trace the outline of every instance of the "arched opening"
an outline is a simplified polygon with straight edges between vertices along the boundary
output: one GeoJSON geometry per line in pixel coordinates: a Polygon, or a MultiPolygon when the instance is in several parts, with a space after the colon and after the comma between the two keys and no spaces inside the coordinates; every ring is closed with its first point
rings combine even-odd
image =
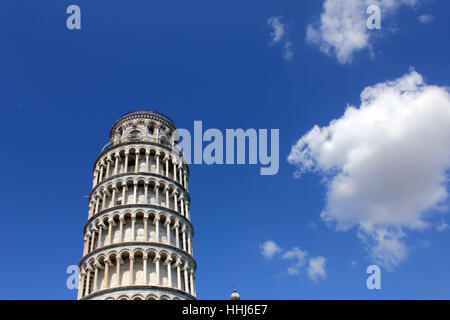
{"type": "Polygon", "coordinates": [[[141,131],[138,129],[132,129],[129,134],[130,141],[131,140],[140,140],[141,136],[141,131]]]}
{"type": "Polygon", "coordinates": [[[145,278],[143,262],[143,252],[140,250],[138,250],[134,252],[134,256],[133,277],[133,281],[132,285],[144,285],[145,283],[145,278]]]}
{"type": "Polygon", "coordinates": [[[121,258],[123,262],[120,267],[120,285],[123,286],[129,286],[130,284],[130,256],[127,250],[121,254],[121,258]]]}
{"type": "Polygon", "coordinates": [[[135,224],[135,240],[138,241],[146,241],[144,233],[145,232],[144,227],[144,213],[141,211],[140,211],[136,213],[135,224]]]}
{"type": "Polygon", "coordinates": [[[155,125],[154,123],[150,123],[147,128],[149,136],[150,135],[154,135],[155,131],[155,125]]]}
{"type": "Polygon", "coordinates": [[[148,263],[147,270],[148,278],[147,276],[148,282],[147,280],[148,284],[152,285],[156,285],[157,283],[156,265],[155,262],[156,255],[156,251],[152,250],[151,250],[147,252],[148,258],[148,263]]]}

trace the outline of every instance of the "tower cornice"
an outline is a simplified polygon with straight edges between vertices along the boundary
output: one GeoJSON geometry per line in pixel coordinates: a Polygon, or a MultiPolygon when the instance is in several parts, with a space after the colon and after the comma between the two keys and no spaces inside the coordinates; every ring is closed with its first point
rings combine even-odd
{"type": "MultiPolygon", "coordinates": [[[[171,150],[171,147],[157,142],[145,141],[125,141],[127,142],[122,142],[108,146],[108,147],[104,148],[94,161],[93,168],[92,170],[94,171],[96,167],[99,160],[106,154],[114,149],[126,146],[133,145],[154,146],[165,150],[168,154],[172,154],[174,150],[171,150]]],[[[183,164],[187,165],[186,166],[187,173],[189,176],[190,172],[189,166],[186,163],[186,162],[182,156],[178,155],[183,164]]]]}
{"type": "Polygon", "coordinates": [[[163,114],[156,111],[148,111],[142,110],[140,111],[135,111],[127,113],[122,116],[117,120],[113,126],[110,131],[110,138],[112,138],[113,134],[117,128],[127,121],[133,120],[144,119],[152,120],[160,122],[165,125],[169,127],[173,130],[176,128],[174,122],[168,117],[163,114]]]}
{"type": "Polygon", "coordinates": [[[190,195],[188,191],[188,190],[177,181],[159,174],[143,172],[140,172],[136,173],[127,173],[115,175],[111,177],[105,179],[100,183],[98,184],[93,188],[91,190],[88,197],[91,199],[92,195],[101,187],[109,184],[107,183],[116,180],[114,179],[119,179],[125,177],[135,178],[138,177],[152,177],[156,179],[160,179],[167,183],[173,184],[182,189],[184,194],[186,195],[189,201],[190,201],[190,195]]]}
{"type": "MultiPolygon", "coordinates": [[[[142,286],[128,286],[120,287],[120,292],[125,292],[129,291],[134,295],[135,292],[141,290],[148,290],[150,289],[159,292],[167,294],[174,293],[178,294],[182,296],[186,296],[186,298],[192,300],[196,300],[196,297],[190,294],[178,289],[174,288],[169,288],[160,286],[152,285],[146,285],[142,286]]],[[[108,289],[104,289],[97,291],[82,298],[79,300],[87,300],[94,299],[100,296],[104,295],[108,295],[113,293],[117,291],[117,288],[110,288],[108,289]]]]}
{"type": "Polygon", "coordinates": [[[194,233],[194,228],[191,222],[187,219],[174,210],[169,208],[164,207],[151,204],[130,204],[128,205],[118,206],[113,208],[109,208],[105,209],[94,215],[90,217],[83,227],[83,234],[86,234],[88,226],[96,219],[107,213],[119,210],[133,209],[137,210],[141,209],[143,211],[147,211],[152,209],[159,212],[169,213],[174,215],[178,218],[183,220],[190,228],[193,235],[194,233]]]}
{"type": "Polygon", "coordinates": [[[161,250],[168,249],[175,251],[191,260],[193,264],[193,269],[195,270],[197,269],[197,265],[196,261],[193,256],[186,252],[174,246],[162,243],[156,242],[141,242],[135,241],[137,242],[124,242],[120,244],[114,244],[106,246],[96,249],[83,257],[80,261],[78,265],[80,269],[84,262],[85,262],[94,256],[104,251],[107,252],[113,249],[120,248],[125,246],[128,248],[132,248],[132,250],[145,248],[150,251],[153,247],[161,250]]]}

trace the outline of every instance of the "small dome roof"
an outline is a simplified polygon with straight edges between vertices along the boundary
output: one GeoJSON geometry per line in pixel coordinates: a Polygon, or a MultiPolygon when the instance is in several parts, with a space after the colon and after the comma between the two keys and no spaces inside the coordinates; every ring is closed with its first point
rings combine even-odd
{"type": "Polygon", "coordinates": [[[240,300],[240,295],[238,294],[236,289],[234,289],[232,294],[231,295],[230,299],[233,300],[240,300]]]}

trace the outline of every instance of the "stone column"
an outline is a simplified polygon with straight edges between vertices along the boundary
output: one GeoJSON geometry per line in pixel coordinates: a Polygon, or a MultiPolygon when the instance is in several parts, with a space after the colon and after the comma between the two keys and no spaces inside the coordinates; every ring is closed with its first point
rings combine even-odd
{"type": "Polygon", "coordinates": [[[89,218],[93,215],[94,211],[94,206],[95,206],[93,201],[91,200],[89,204],[89,213],[88,211],[89,215],[88,213],[89,218]]]}
{"type": "Polygon", "coordinates": [[[113,186],[112,193],[112,195],[110,205],[109,207],[111,207],[115,206],[116,202],[116,194],[117,190],[116,186],[113,186]]]}
{"type": "Polygon", "coordinates": [[[191,238],[190,231],[187,235],[188,247],[188,251],[192,256],[192,249],[191,242],[191,238]]]}
{"type": "Polygon", "coordinates": [[[94,267],[94,273],[93,288],[93,292],[97,291],[97,285],[98,275],[98,271],[99,267],[98,264],[95,264],[94,267]]]}
{"type": "Polygon", "coordinates": [[[106,197],[107,195],[106,190],[103,190],[102,195],[102,205],[101,209],[104,210],[106,205],[106,197]]]}
{"type": "Polygon", "coordinates": [[[146,286],[148,283],[148,278],[147,280],[148,276],[147,265],[148,256],[146,255],[144,255],[143,258],[143,266],[144,278],[144,282],[146,286]]]}
{"type": "Polygon", "coordinates": [[[119,287],[121,285],[120,282],[120,268],[121,260],[120,256],[116,256],[116,287],[119,287]]]}
{"type": "Polygon", "coordinates": [[[183,248],[181,248],[185,251],[187,251],[186,248],[186,228],[183,224],[182,231],[182,236],[183,248]]]}
{"type": "Polygon", "coordinates": [[[127,152],[125,152],[125,159],[123,171],[122,173],[127,173],[128,171],[128,157],[129,153],[127,152]]]}
{"type": "Polygon", "coordinates": [[[137,195],[138,183],[136,182],[135,181],[133,185],[134,189],[134,196],[133,194],[134,200],[134,204],[137,204],[137,195]]]}
{"type": "Polygon", "coordinates": [[[155,155],[156,169],[156,173],[159,174],[160,174],[159,161],[160,156],[159,152],[156,152],[155,155]]]}
{"type": "Polygon", "coordinates": [[[134,285],[134,257],[130,257],[129,259],[130,263],[129,272],[129,285],[134,285]]]}
{"type": "Polygon", "coordinates": [[[144,222],[144,241],[148,241],[148,216],[144,216],[143,220],[144,222]]]}
{"type": "Polygon", "coordinates": [[[86,274],[84,270],[82,270],[81,273],[81,279],[79,281],[79,287],[77,299],[79,300],[83,297],[84,289],[84,283],[86,279],[86,274]]]}
{"type": "Polygon", "coordinates": [[[186,263],[183,269],[184,271],[184,276],[185,288],[185,292],[189,293],[188,276],[188,268],[189,268],[187,264],[186,263]]]}
{"type": "Polygon", "coordinates": [[[105,178],[108,178],[109,177],[110,169],[110,159],[106,159],[107,166],[106,169],[106,173],[105,178]]]}
{"type": "Polygon", "coordinates": [[[178,211],[178,196],[177,198],[178,192],[176,191],[174,191],[174,209],[177,213],[178,211]]]}
{"type": "Polygon", "coordinates": [[[111,242],[112,238],[112,227],[114,223],[114,220],[111,218],[109,218],[108,221],[108,228],[107,241],[107,245],[111,245],[112,241],[111,242]]]}
{"type": "Polygon", "coordinates": [[[181,272],[180,268],[181,270],[180,264],[181,266],[181,262],[178,260],[176,264],[177,274],[177,289],[180,290],[181,290],[181,272]]]}
{"type": "Polygon", "coordinates": [[[97,229],[92,229],[91,232],[92,236],[91,237],[91,246],[90,251],[92,252],[94,250],[95,236],[95,231],[96,233],[97,229]]]}
{"type": "Polygon", "coordinates": [[[183,180],[185,189],[187,190],[187,180],[186,175],[187,177],[187,172],[188,171],[184,170],[183,175],[183,180]]]}
{"type": "Polygon", "coordinates": [[[165,161],[165,170],[166,168],[165,172],[165,176],[168,177],[169,177],[169,160],[166,156],[165,161]]]}
{"type": "Polygon", "coordinates": [[[87,254],[89,250],[89,239],[90,233],[86,233],[86,235],[84,237],[84,243],[83,256],[87,254]]]}
{"type": "Polygon", "coordinates": [[[155,199],[156,205],[160,206],[159,195],[159,185],[156,185],[155,183],[155,199]]]}
{"type": "Polygon", "coordinates": [[[97,248],[100,248],[101,246],[102,231],[104,226],[104,224],[100,224],[99,227],[98,235],[97,244],[97,248]]]}
{"type": "Polygon", "coordinates": [[[149,185],[146,181],[144,184],[144,196],[145,200],[144,203],[147,204],[149,203],[148,198],[148,189],[149,185]]]}
{"type": "Polygon", "coordinates": [[[122,217],[120,217],[119,222],[119,237],[118,242],[122,242],[123,240],[123,230],[124,218],[122,217]]]}
{"type": "Polygon", "coordinates": [[[193,275],[194,273],[193,269],[190,269],[190,291],[191,295],[195,296],[195,292],[194,279],[193,275]]]}
{"type": "Polygon", "coordinates": [[[157,279],[156,284],[159,285],[160,285],[160,259],[159,255],[157,255],[154,260],[155,266],[156,277],[157,279]]]}
{"type": "Polygon", "coordinates": [[[174,226],[175,230],[175,244],[177,248],[180,248],[179,237],[179,221],[177,220],[174,226]]]}
{"type": "Polygon", "coordinates": [[[173,172],[174,170],[173,177],[174,181],[177,181],[177,167],[176,162],[173,162],[173,172]]]}
{"type": "Polygon", "coordinates": [[[166,208],[170,208],[169,201],[169,190],[167,186],[165,190],[166,194],[166,208]]]}
{"type": "Polygon", "coordinates": [[[121,196],[121,200],[117,199],[118,204],[116,205],[119,205],[119,201],[121,201],[120,204],[120,205],[124,205],[125,203],[126,189],[126,185],[123,184],[119,187],[117,187],[118,198],[119,197],[121,196]]]}
{"type": "Polygon", "coordinates": [[[167,218],[164,224],[165,227],[166,225],[166,233],[167,243],[170,244],[170,219],[167,218]]]}
{"type": "Polygon", "coordinates": [[[89,266],[87,270],[88,270],[87,273],[87,278],[86,283],[85,294],[84,294],[85,296],[89,294],[90,281],[92,268],[89,266]]]}
{"type": "Polygon", "coordinates": [[[98,177],[98,169],[95,169],[94,172],[93,179],[92,188],[94,188],[96,186],[98,177]]]}
{"type": "Polygon", "coordinates": [[[95,209],[94,214],[97,214],[98,212],[99,202],[98,195],[95,195],[95,209]]]}
{"type": "Polygon", "coordinates": [[[184,216],[185,216],[184,207],[184,199],[182,196],[180,199],[181,215],[184,216]]]}
{"type": "Polygon", "coordinates": [[[189,204],[186,200],[186,212],[185,210],[186,214],[186,218],[189,220],[190,220],[189,205],[189,204]]]}
{"type": "Polygon", "coordinates": [[[122,185],[122,205],[125,205],[127,201],[126,200],[126,193],[128,188],[126,184],[124,185],[122,185]]]}
{"type": "Polygon", "coordinates": [[[136,173],[139,172],[139,156],[140,156],[139,152],[135,152],[135,168],[134,172],[136,173]]]}
{"type": "Polygon", "coordinates": [[[100,164],[99,166],[100,170],[100,174],[99,181],[100,183],[103,179],[103,164],[100,164]]]}
{"type": "Polygon", "coordinates": [[[150,172],[150,164],[149,160],[150,152],[149,150],[148,152],[146,148],[145,155],[146,163],[145,161],[146,172],[150,172]]]}
{"type": "Polygon", "coordinates": [[[109,260],[107,259],[105,259],[105,265],[104,280],[103,284],[102,289],[109,288],[109,260]]]}
{"type": "Polygon", "coordinates": [[[171,261],[169,257],[166,261],[167,262],[167,266],[168,282],[168,286],[171,287],[172,287],[171,270],[171,261]]]}
{"type": "Polygon", "coordinates": [[[157,216],[156,218],[155,216],[154,222],[155,226],[155,230],[156,242],[157,242],[161,241],[159,239],[159,222],[160,218],[157,216]]]}
{"type": "Polygon", "coordinates": [[[135,226],[136,218],[137,217],[133,216],[131,218],[131,241],[135,241],[135,226]]]}
{"type": "Polygon", "coordinates": [[[115,155],[115,164],[114,171],[114,175],[117,175],[118,174],[119,160],[119,155],[115,155]]]}

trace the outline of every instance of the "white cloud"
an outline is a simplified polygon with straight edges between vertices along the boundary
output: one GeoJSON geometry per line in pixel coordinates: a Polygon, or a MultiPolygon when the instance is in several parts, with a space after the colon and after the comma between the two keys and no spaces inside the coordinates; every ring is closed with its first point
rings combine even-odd
{"type": "Polygon", "coordinates": [[[261,246],[262,250],[262,255],[267,258],[269,259],[273,258],[274,255],[281,251],[281,250],[277,244],[274,241],[268,240],[261,246]]]}
{"type": "Polygon", "coordinates": [[[325,269],[326,259],[323,257],[319,256],[315,258],[312,258],[309,260],[309,264],[307,272],[310,279],[314,281],[316,281],[321,278],[323,279],[326,278],[326,273],[325,269]]]}
{"type": "Polygon", "coordinates": [[[419,23],[420,22],[425,24],[433,21],[434,21],[434,16],[430,14],[425,14],[418,16],[419,23]]]}
{"type": "Polygon", "coordinates": [[[277,16],[278,17],[274,16],[275,17],[270,17],[267,21],[268,25],[272,27],[272,31],[270,35],[271,39],[270,38],[270,43],[273,44],[278,42],[281,41],[285,33],[285,26],[281,21],[281,17],[277,16]]]}
{"type": "Polygon", "coordinates": [[[319,20],[307,26],[306,39],[311,44],[317,45],[322,52],[336,56],[339,62],[343,64],[352,62],[352,58],[356,52],[365,49],[371,50],[371,41],[375,32],[379,32],[379,30],[369,30],[366,26],[366,22],[369,16],[366,12],[369,5],[376,5],[380,8],[382,29],[384,18],[389,15],[394,14],[401,5],[415,6],[420,0],[325,0],[322,13],[319,20]]]}
{"type": "Polygon", "coordinates": [[[323,175],[327,180],[327,189],[326,205],[321,215],[322,219],[329,224],[334,223],[337,230],[347,230],[356,225],[359,229],[358,234],[365,242],[370,250],[372,259],[385,266],[393,268],[406,258],[407,250],[403,228],[422,229],[431,224],[425,219],[429,210],[438,209],[448,198],[447,188],[448,178],[447,172],[450,168],[450,94],[447,88],[429,85],[424,82],[422,76],[414,70],[394,81],[389,81],[365,88],[361,94],[361,103],[360,107],[348,106],[343,116],[330,122],[328,126],[320,127],[316,125],[293,146],[288,161],[298,167],[297,176],[309,170],[323,175]]]}
{"type": "Polygon", "coordinates": [[[286,252],[283,254],[282,259],[292,259],[296,261],[294,265],[289,267],[288,268],[288,274],[290,275],[294,275],[299,273],[301,267],[305,264],[308,253],[305,251],[300,250],[298,247],[295,247],[290,250],[286,252]]]}
{"type": "Polygon", "coordinates": [[[311,221],[311,223],[310,221],[307,225],[307,227],[313,230],[316,230],[318,228],[318,224],[314,222],[311,221]]]}
{"type": "Polygon", "coordinates": [[[286,37],[286,25],[281,22],[282,16],[274,16],[267,19],[267,24],[270,26],[272,30],[270,34],[270,38],[269,45],[273,45],[280,42],[284,41],[282,55],[285,60],[291,62],[293,59],[294,55],[292,42],[288,40],[284,40],[286,37]]]}
{"type": "Polygon", "coordinates": [[[442,232],[448,229],[449,227],[449,225],[443,220],[445,219],[441,219],[441,220],[440,224],[436,227],[439,232],[442,232]]]}
{"type": "Polygon", "coordinates": [[[293,50],[292,47],[292,42],[288,41],[287,40],[283,48],[283,58],[287,61],[292,61],[294,56],[293,50]]]}
{"type": "Polygon", "coordinates": [[[377,264],[381,265],[391,271],[407,258],[407,247],[404,241],[405,234],[401,228],[389,228],[377,227],[367,231],[363,226],[358,231],[358,235],[366,244],[372,261],[377,264]]]}
{"type": "MultiPolygon", "coordinates": [[[[326,258],[322,257],[311,258],[308,252],[297,247],[294,247],[289,250],[284,252],[280,257],[282,260],[286,260],[293,261],[293,263],[287,267],[287,273],[292,276],[295,275],[299,275],[301,271],[307,267],[307,273],[310,278],[314,281],[316,281],[320,278],[326,278],[325,265],[326,258]]],[[[263,256],[270,259],[274,257],[278,253],[282,252],[279,246],[274,242],[269,240],[264,243],[261,247],[263,256]]]]}

